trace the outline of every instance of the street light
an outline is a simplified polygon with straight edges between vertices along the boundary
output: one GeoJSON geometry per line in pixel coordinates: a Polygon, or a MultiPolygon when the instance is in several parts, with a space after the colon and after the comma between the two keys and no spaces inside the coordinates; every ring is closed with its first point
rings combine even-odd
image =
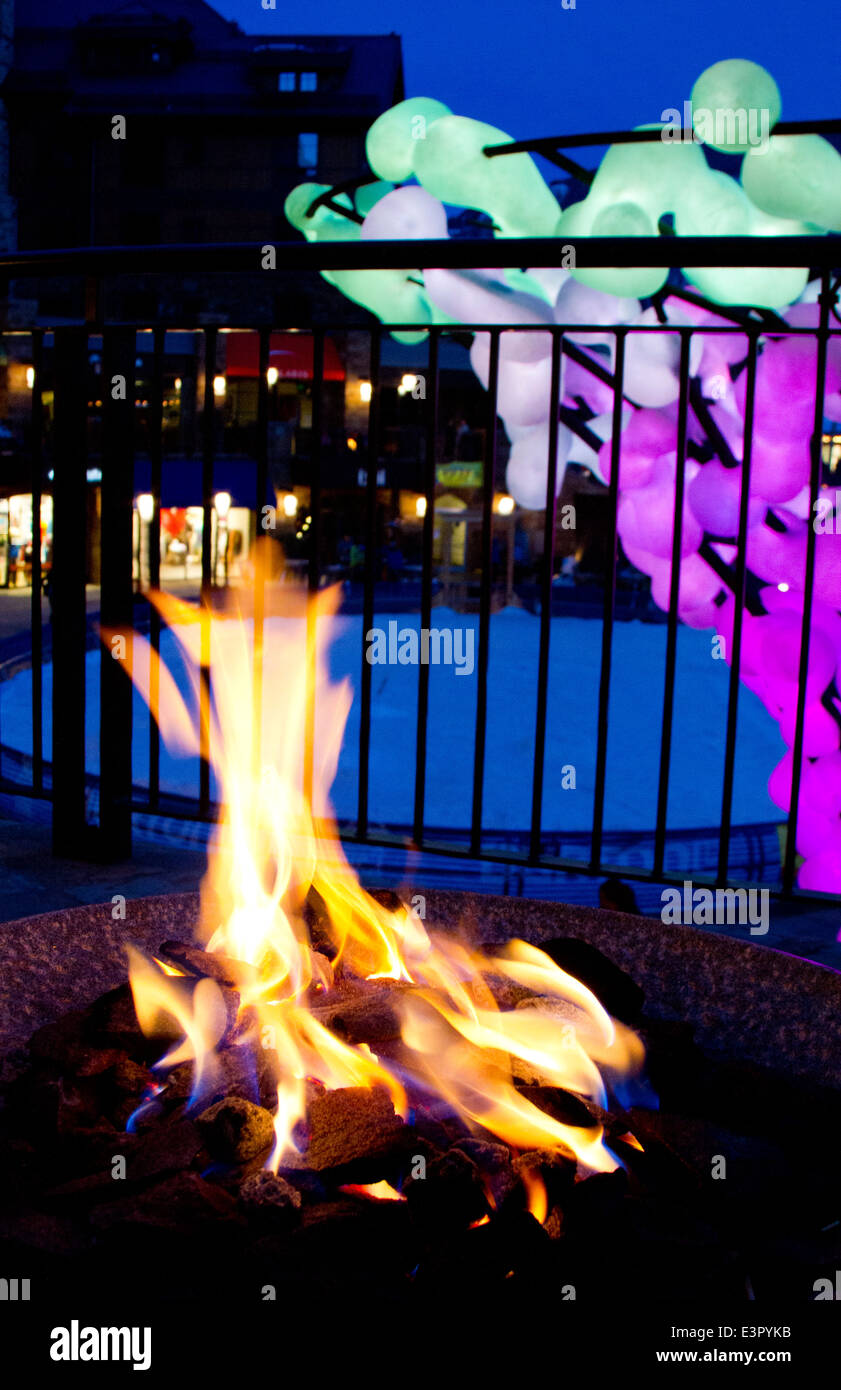
{"type": "Polygon", "coordinates": [[[270,387],[274,386],[278,380],[279,374],[278,370],[275,366],[270,366],[267,371],[267,382],[270,387]]]}
{"type": "Polygon", "coordinates": [[[370,403],[372,396],[372,385],[370,381],[364,380],[359,382],[359,392],[361,403],[370,403]]]}
{"type": "Polygon", "coordinates": [[[298,508],[298,504],[296,496],[292,493],[288,493],[283,496],[282,503],[283,511],[285,516],[290,519],[296,516],[298,508]]]}
{"type": "Polygon", "coordinates": [[[226,378],[220,374],[213,377],[213,393],[215,398],[223,398],[226,393],[226,378]]]}
{"type": "Polygon", "coordinates": [[[427,498],[424,496],[420,496],[416,498],[415,507],[417,518],[425,518],[427,511],[427,498]]]}

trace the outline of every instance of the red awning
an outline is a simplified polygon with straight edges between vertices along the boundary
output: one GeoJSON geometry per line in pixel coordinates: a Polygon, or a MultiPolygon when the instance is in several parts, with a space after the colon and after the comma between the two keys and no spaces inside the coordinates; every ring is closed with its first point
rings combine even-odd
{"type": "MultiPolygon", "coordinates": [[[[279,380],[311,381],[313,374],[313,339],[310,333],[273,332],[270,339],[269,365],[277,370],[279,380]]],[[[257,378],[259,369],[259,336],[257,332],[238,332],[223,335],[226,346],[226,376],[233,378],[257,378]]],[[[345,377],[344,369],[333,340],[327,335],[324,344],[324,379],[330,381],[343,381],[345,377]]]]}

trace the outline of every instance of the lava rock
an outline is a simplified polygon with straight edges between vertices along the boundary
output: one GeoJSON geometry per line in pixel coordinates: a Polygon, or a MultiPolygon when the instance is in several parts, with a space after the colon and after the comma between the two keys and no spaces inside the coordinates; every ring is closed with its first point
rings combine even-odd
{"type": "Polygon", "coordinates": [[[221,1224],[237,1219],[236,1201],[222,1189],[207,1182],[196,1173],[188,1172],[179,1174],[142,1192],[123,1196],[120,1200],[97,1207],[91,1212],[90,1221],[95,1230],[106,1230],[133,1225],[150,1226],[188,1234],[208,1228],[215,1229],[221,1224]]]}
{"type": "Polygon", "coordinates": [[[198,1116],[196,1123],[206,1146],[212,1156],[226,1162],[242,1162],[268,1149],[274,1138],[273,1118],[268,1111],[239,1096],[230,1096],[218,1102],[198,1116]]]}
{"type": "Polygon", "coordinates": [[[338,1181],[377,1182],[383,1177],[386,1161],[402,1148],[405,1139],[403,1121],[396,1116],[389,1094],[382,1088],[353,1087],[327,1091],[314,1099],[309,1112],[310,1139],[306,1157],[307,1165],[316,1172],[332,1171],[338,1181]]]}
{"type": "Polygon", "coordinates": [[[257,975],[255,968],[247,963],[236,960],[219,953],[205,951],[191,943],[178,941],[165,941],[160,948],[159,957],[179,968],[189,975],[214,979],[219,984],[236,989],[242,985],[252,983],[257,975]]]}
{"type": "Polygon", "coordinates": [[[490,1210],[478,1168],[469,1156],[460,1149],[453,1149],[448,1153],[428,1164],[425,1177],[408,1179],[403,1190],[413,1217],[427,1229],[441,1231],[461,1229],[489,1215],[490,1210]]]}
{"type": "Polygon", "coordinates": [[[302,1199],[300,1191],[281,1177],[265,1169],[246,1178],[240,1187],[238,1195],[239,1204],[247,1218],[255,1224],[269,1231],[285,1231],[295,1225],[300,1218],[302,1199]]]}
{"type": "Polygon", "coordinates": [[[54,1022],[46,1024],[33,1033],[28,1043],[29,1053],[33,1061],[51,1063],[63,1071],[71,1071],[84,1057],[87,1046],[85,1036],[86,1011],[76,1010],[66,1014],[54,1022]]]}

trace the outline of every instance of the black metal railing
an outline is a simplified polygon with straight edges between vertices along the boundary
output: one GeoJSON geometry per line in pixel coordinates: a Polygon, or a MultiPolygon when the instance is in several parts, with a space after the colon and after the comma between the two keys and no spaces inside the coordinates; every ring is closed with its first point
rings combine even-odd
{"type": "MultiPolygon", "coordinates": [[[[369,335],[371,396],[366,445],[357,460],[366,470],[357,818],[342,828],[347,837],[371,844],[404,844],[448,854],[599,874],[621,867],[605,860],[605,798],[617,585],[619,464],[627,344],[632,335],[668,332],[680,338],[675,506],[653,859],[648,870],[622,868],[629,876],[667,881],[666,855],[677,648],[681,539],[689,418],[705,423],[704,401],[693,397],[689,369],[692,338],[709,330],[664,321],[641,327],[574,324],[574,334],[612,332],[616,347],[612,369],[581,350],[565,325],[379,325],[360,313],[359,329],[369,335]],[[558,411],[550,417],[547,485],[539,581],[540,615],[530,821],[522,845],[508,850],[482,825],[487,752],[488,666],[493,589],[492,552],[500,341],[511,330],[552,334],[551,400],[559,400],[563,358],[582,363],[614,391],[598,710],[595,785],[589,857],[560,856],[542,825],[547,731],[553,576],[555,566],[558,411]],[[420,627],[431,627],[441,345],[449,335],[478,332],[489,335],[490,361],[482,483],[476,696],[470,823],[462,844],[430,831],[426,818],[430,666],[419,662],[411,824],[372,827],[369,788],[372,715],[376,698],[363,642],[375,619],[378,474],[381,457],[381,341],[393,329],[423,329],[427,336],[420,627]]],[[[40,548],[33,544],[31,627],[32,697],[32,777],[22,781],[19,759],[4,767],[0,727],[0,790],[52,798],[55,852],[116,857],[130,852],[132,810],[213,820],[209,751],[203,734],[198,788],[165,794],[160,777],[159,691],[152,687],[148,787],[138,788],[132,780],[132,693],[124,668],[103,649],[100,672],[98,826],[87,826],[85,658],[94,638],[86,613],[86,382],[89,336],[102,338],[104,381],[117,374],[133,382],[137,324],[102,321],[102,281],[116,272],[258,270],[263,248],[256,246],[178,246],[17,253],[0,257],[0,273],[8,276],[83,275],[87,282],[88,323],[32,328],[33,375],[29,464],[33,518],[38,518],[51,461],[54,520],[52,631],[42,632],[40,548]],[[52,659],[52,759],[47,767],[43,736],[43,663],[52,659]],[[44,445],[44,391],[49,353],[54,409],[49,446],[44,445]]],[[[808,263],[821,282],[819,327],[791,328],[771,312],[708,306],[729,323],[713,331],[745,336],[747,391],[740,512],[735,562],[708,555],[736,601],[715,882],[729,883],[743,614],[748,584],[747,547],[751,445],[759,341],[770,331],[809,336],[817,343],[817,383],[811,448],[810,517],[819,494],[828,342],[841,331],[835,310],[841,249],[835,237],[583,239],[568,241],[578,266],[784,266],[808,263]]],[[[104,393],[101,511],[101,622],[112,630],[132,631],[135,623],[132,534],[134,414],[104,393]]],[[[165,324],[152,329],[154,365],[148,399],[151,479],[155,523],[150,529],[149,580],[157,588],[161,578],[159,517],[166,460],[162,448],[165,331],[179,329],[204,338],[205,386],[201,414],[202,537],[200,602],[209,615],[216,575],[211,540],[217,440],[213,375],[219,325],[165,324]]],[[[259,334],[255,509],[258,525],[269,483],[267,374],[271,331],[295,329],[313,334],[312,426],[308,467],[311,525],[305,581],[312,594],[322,585],[322,441],[325,341],[348,323],[238,324],[259,334]]],[[[793,892],[815,560],[815,529],[808,527],[792,793],[781,879],[783,893],[793,892]]],[[[285,270],[400,267],[407,262],[404,242],[279,245],[276,264],[285,270]]],[[[488,242],[413,242],[411,259],[420,265],[470,269],[488,264],[488,242]]],[[[494,258],[512,266],[551,266],[559,261],[554,239],[511,240],[494,244],[494,258]]],[[[267,574],[259,563],[254,574],[256,690],[261,701],[267,574]]],[[[211,625],[203,624],[200,695],[203,728],[212,696],[209,682],[211,625]]],[[[314,691],[310,685],[305,779],[313,779],[314,691]]],[[[148,618],[151,645],[159,652],[163,621],[153,609],[148,618]]],[[[662,306],[670,295],[698,299],[679,284],[669,285],[655,299],[662,306]]],[[[586,419],[572,420],[562,417],[591,441],[586,419]]]]}

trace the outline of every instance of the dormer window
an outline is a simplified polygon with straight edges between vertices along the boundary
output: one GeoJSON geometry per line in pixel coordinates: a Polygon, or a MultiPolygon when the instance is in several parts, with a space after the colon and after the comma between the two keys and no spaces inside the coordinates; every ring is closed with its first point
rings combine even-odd
{"type": "Polygon", "coordinates": [[[291,71],[286,70],[278,72],[277,87],[278,92],[315,92],[318,88],[318,74],[314,71],[291,71]]]}

